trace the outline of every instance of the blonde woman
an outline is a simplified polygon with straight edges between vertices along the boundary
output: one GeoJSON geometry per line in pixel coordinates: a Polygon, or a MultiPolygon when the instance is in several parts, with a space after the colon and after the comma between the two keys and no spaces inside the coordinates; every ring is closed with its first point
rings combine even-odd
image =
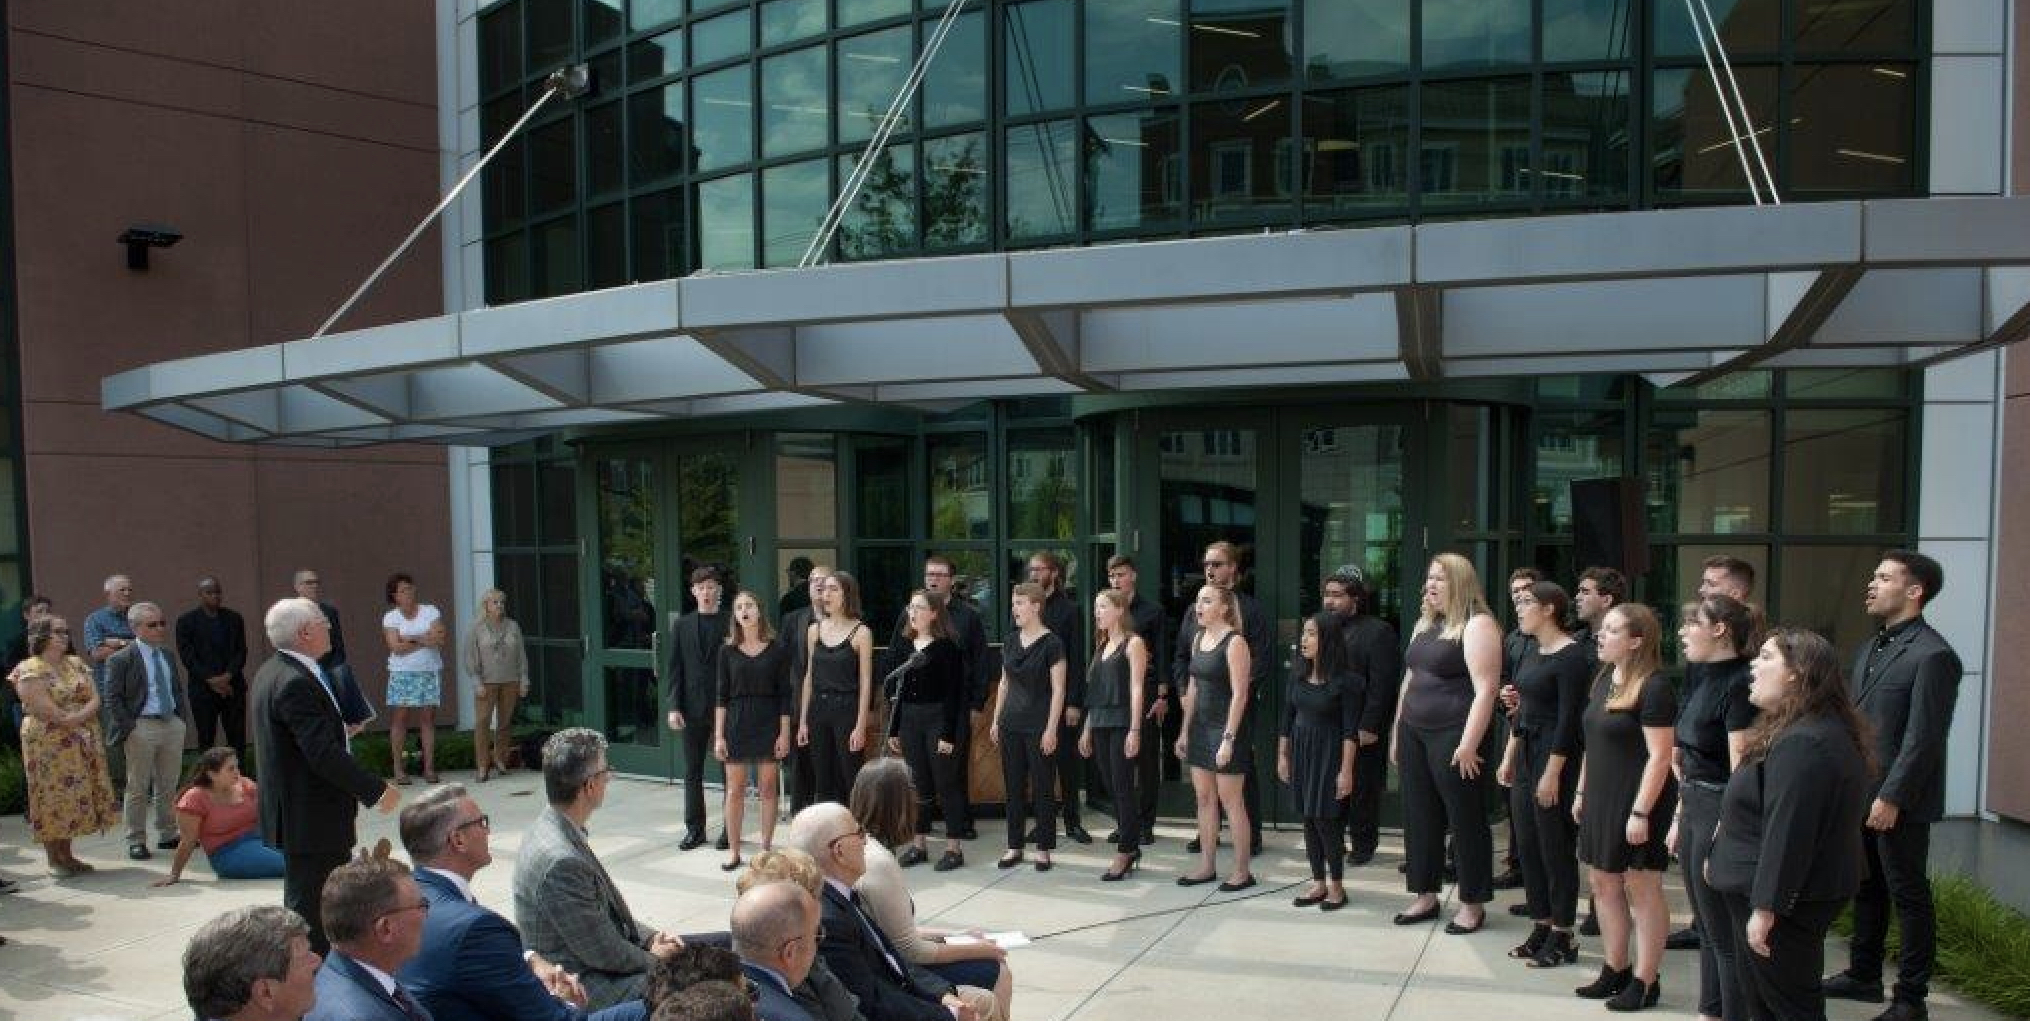
{"type": "Polygon", "coordinates": [[[790,684],[788,652],[778,641],[762,614],[757,595],[741,590],[732,601],[732,625],[717,661],[714,755],[723,763],[725,783],[724,819],[731,856],[721,867],[727,872],[740,868],[746,785],[751,770],[757,776],[761,814],[761,846],[764,851],[771,849],[779,807],[780,762],[788,754],[790,739],[790,684]]]}
{"type": "Polygon", "coordinates": [[[1454,553],[1436,556],[1427,567],[1420,616],[1405,655],[1406,670],[1391,755],[1400,772],[1405,817],[1406,887],[1415,897],[1409,908],[1393,918],[1398,926],[1434,920],[1438,914],[1447,832],[1452,833],[1461,908],[1445,926],[1449,935],[1477,933],[1485,923],[1485,903],[1492,898],[1492,838],[1485,809],[1490,770],[1483,768],[1482,747],[1491,723],[1501,669],[1502,635],[1484,599],[1481,583],[1471,562],[1454,553]]]}
{"type": "Polygon", "coordinates": [[[1252,828],[1243,790],[1245,777],[1252,772],[1252,746],[1248,730],[1252,675],[1251,649],[1241,632],[1241,609],[1235,592],[1210,583],[1200,588],[1194,607],[1198,630],[1191,643],[1180,733],[1173,750],[1191,769],[1201,861],[1199,871],[1176,877],[1177,886],[1195,886],[1217,880],[1216,854],[1221,810],[1225,811],[1235,846],[1235,872],[1217,887],[1221,892],[1235,892],[1256,886],[1251,870],[1252,828]]]}
{"type": "Polygon", "coordinates": [[[1098,756],[1116,814],[1116,855],[1101,881],[1119,882],[1140,863],[1140,836],[1144,823],[1138,812],[1140,797],[1136,789],[1135,766],[1140,755],[1146,680],[1151,654],[1146,641],[1132,629],[1129,595],[1109,588],[1097,594],[1094,603],[1095,649],[1087,670],[1086,712],[1079,748],[1082,757],[1098,756]]]}
{"type": "Polygon", "coordinates": [[[486,782],[495,771],[504,775],[510,771],[506,760],[511,744],[512,719],[519,700],[529,692],[529,671],[523,634],[517,622],[505,613],[506,595],[498,588],[485,591],[480,598],[479,617],[467,634],[461,653],[462,664],[474,683],[475,714],[474,739],[478,782],[486,782]]]}

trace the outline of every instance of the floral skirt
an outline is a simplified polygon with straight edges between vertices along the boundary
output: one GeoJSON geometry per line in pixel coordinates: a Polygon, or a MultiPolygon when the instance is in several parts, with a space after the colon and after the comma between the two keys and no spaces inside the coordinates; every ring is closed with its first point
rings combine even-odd
{"type": "Polygon", "coordinates": [[[391,707],[437,707],[440,703],[440,671],[390,671],[386,697],[387,705],[391,707]]]}

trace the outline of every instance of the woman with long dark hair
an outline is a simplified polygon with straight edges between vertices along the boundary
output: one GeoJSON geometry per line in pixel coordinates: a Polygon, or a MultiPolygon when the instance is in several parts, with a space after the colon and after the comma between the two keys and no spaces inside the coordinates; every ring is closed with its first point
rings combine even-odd
{"type": "Polygon", "coordinates": [[[1588,651],[1569,636],[1564,624],[1571,602],[1564,589],[1552,581],[1536,581],[1513,597],[1519,630],[1531,640],[1514,673],[1519,701],[1497,780],[1509,789],[1510,814],[1515,823],[1517,848],[1533,930],[1528,938],[1509,952],[1511,957],[1527,961],[1530,967],[1553,967],[1577,961],[1575,924],[1578,878],[1572,806],[1578,784],[1581,722],[1586,705],[1590,667],[1588,651]]]}
{"type": "Polygon", "coordinates": [[[872,690],[873,639],[862,619],[859,587],[852,576],[841,570],[826,577],[819,591],[820,618],[808,627],[806,637],[806,671],[797,742],[811,749],[816,801],[845,802],[866,745],[872,690]]]}
{"type": "Polygon", "coordinates": [[[194,852],[201,845],[215,874],[223,879],[280,878],[284,873],[282,854],[262,840],[258,824],[258,789],[254,780],[242,776],[235,749],[217,746],[201,753],[175,806],[180,838],[168,876],[150,883],[157,888],[177,883],[194,852]]]}
{"type": "Polygon", "coordinates": [[[1341,820],[1354,789],[1359,722],[1365,707],[1366,680],[1350,670],[1346,650],[1347,616],[1327,610],[1305,621],[1301,632],[1299,669],[1289,683],[1283,727],[1278,743],[1277,778],[1289,785],[1304,823],[1305,846],[1313,885],[1291,901],[1294,907],[1337,911],[1347,904],[1338,836],[1343,829],[1341,820]]]}
{"type": "Polygon", "coordinates": [[[761,850],[771,850],[779,807],[780,762],[788,753],[790,734],[790,695],[789,656],[762,614],[758,596],[743,589],[732,600],[732,623],[716,662],[715,755],[724,765],[724,820],[731,856],[721,867],[728,872],[740,867],[746,788],[750,773],[756,776],[761,814],[761,850]]]}
{"type": "Polygon", "coordinates": [[[934,868],[944,872],[964,866],[962,835],[971,825],[963,761],[959,758],[960,728],[969,725],[965,714],[965,656],[951,634],[944,598],[921,589],[912,592],[905,610],[905,626],[890,647],[891,660],[901,660],[887,668],[890,674],[899,669],[902,674],[894,701],[889,751],[904,757],[912,776],[918,802],[910,842],[897,853],[899,864],[906,868],[926,861],[932,804],[942,811],[946,848],[934,868]]]}
{"type": "Polygon", "coordinates": [[[1740,1017],[1769,1021],[1822,1021],[1826,1017],[1822,984],[1825,939],[1834,920],[1859,886],[1865,865],[1861,843],[1874,765],[1868,728],[1853,705],[1837,655],[1825,639],[1807,630],[1780,628],[1763,643],[1751,669],[1750,698],[1761,712],[1746,736],[1741,763],[1728,782],[1707,868],[1709,882],[1727,908],[1727,923],[1709,925],[1706,933],[1734,941],[1744,1003],[1740,1017]]]}

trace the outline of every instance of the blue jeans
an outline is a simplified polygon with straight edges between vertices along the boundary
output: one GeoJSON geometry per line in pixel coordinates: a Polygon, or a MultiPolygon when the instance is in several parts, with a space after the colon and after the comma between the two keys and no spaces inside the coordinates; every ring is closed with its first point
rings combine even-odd
{"type": "Polygon", "coordinates": [[[1000,978],[1000,965],[996,961],[975,959],[930,965],[926,968],[953,984],[970,986],[991,991],[1000,978]]]}
{"type": "Polygon", "coordinates": [[[223,879],[246,879],[279,878],[284,875],[283,858],[280,852],[261,841],[258,830],[251,830],[207,855],[215,875],[223,879]]]}

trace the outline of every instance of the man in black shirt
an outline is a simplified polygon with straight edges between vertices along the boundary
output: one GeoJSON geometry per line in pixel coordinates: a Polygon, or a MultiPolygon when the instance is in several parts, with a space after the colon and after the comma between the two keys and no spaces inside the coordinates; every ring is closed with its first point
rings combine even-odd
{"type": "Polygon", "coordinates": [[[1344,633],[1349,669],[1365,678],[1367,698],[1358,731],[1354,790],[1346,816],[1350,849],[1347,862],[1357,868],[1371,862],[1378,842],[1380,805],[1387,784],[1388,746],[1385,737],[1392,731],[1396,703],[1404,671],[1401,647],[1394,626],[1368,612],[1373,599],[1361,568],[1350,563],[1337,569],[1322,584],[1324,608],[1350,619],[1344,633]]]}
{"type": "Polygon", "coordinates": [[[175,626],[175,647],[188,677],[189,703],[199,748],[212,748],[221,728],[226,742],[243,758],[245,753],[246,685],[244,670],[248,652],[243,617],[222,604],[222,586],[215,577],[205,577],[198,582],[199,606],[179,617],[175,626]]]}
{"type": "MultiPolygon", "coordinates": [[[[1249,714],[1258,711],[1263,689],[1269,678],[1271,659],[1275,654],[1269,619],[1254,596],[1236,588],[1240,567],[1239,547],[1222,539],[1207,545],[1202,562],[1205,584],[1233,591],[1241,612],[1243,638],[1248,644],[1251,660],[1249,714]]],[[[1182,695],[1189,678],[1189,666],[1199,629],[1194,616],[1188,612],[1179,627],[1171,676],[1174,689],[1182,695]]],[[[1256,853],[1262,851],[1260,799],[1255,770],[1251,767],[1244,777],[1244,801],[1253,832],[1252,850],[1256,853]]],[[[1187,844],[1187,850],[1197,854],[1201,849],[1199,841],[1195,838],[1187,844]]]]}
{"type": "Polygon", "coordinates": [[[725,643],[728,625],[722,607],[723,585],[715,568],[701,565],[690,573],[690,591],[698,609],[679,618],[673,628],[670,670],[668,727],[683,734],[686,766],[685,793],[685,835],[679,843],[680,850],[690,850],[705,843],[706,807],[704,796],[704,764],[714,738],[718,656],[725,643]]]}
{"type": "MultiPolygon", "coordinates": [[[[1164,633],[1164,614],[1160,605],[1141,596],[1137,591],[1138,573],[1133,558],[1116,554],[1107,561],[1108,586],[1130,598],[1129,609],[1132,630],[1143,639],[1148,648],[1150,668],[1145,683],[1147,705],[1145,718],[1154,725],[1144,736],[1136,763],[1136,787],[1141,821],[1141,844],[1153,843],[1153,829],[1161,780],[1161,756],[1171,745],[1171,738],[1163,733],[1173,697],[1169,675],[1158,664],[1164,633]]],[[[1109,843],[1117,842],[1116,832],[1107,837],[1109,843]]]]}
{"type": "Polygon", "coordinates": [[[1082,844],[1090,844],[1093,838],[1080,822],[1079,791],[1084,786],[1085,760],[1077,753],[1086,689],[1085,613],[1065,587],[1065,559],[1053,551],[1039,551],[1031,556],[1026,567],[1029,581],[1042,587],[1047,595],[1041,610],[1042,623],[1059,638],[1065,647],[1067,672],[1065,706],[1060,726],[1056,756],[1061,792],[1062,813],[1067,837],[1082,844]]]}

